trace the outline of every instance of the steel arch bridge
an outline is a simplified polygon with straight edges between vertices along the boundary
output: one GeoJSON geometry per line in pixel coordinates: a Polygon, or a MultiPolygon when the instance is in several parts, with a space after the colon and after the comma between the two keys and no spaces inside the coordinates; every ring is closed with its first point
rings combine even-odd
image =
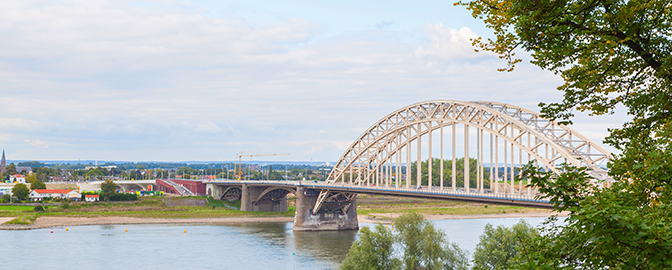
{"type": "MultiPolygon", "coordinates": [[[[597,180],[612,181],[604,167],[611,158],[610,153],[571,128],[543,118],[536,112],[512,105],[503,103],[478,101],[468,102],[449,100],[435,100],[412,104],[395,111],[381,119],[364,132],[344,153],[333,168],[326,181],[329,185],[365,186],[389,189],[422,189],[422,179],[434,179],[432,167],[439,151],[439,185],[432,187],[432,181],[427,181],[426,189],[441,193],[491,194],[497,196],[503,193],[535,199],[536,191],[525,187],[515,168],[530,161],[543,169],[560,174],[559,164],[565,163],[588,168],[591,175],[597,180]],[[444,185],[444,139],[450,138],[451,170],[450,181],[444,185]],[[457,176],[457,137],[464,140],[460,156],[465,159],[461,180],[457,176]],[[426,175],[419,170],[412,175],[411,163],[431,160],[426,175]],[[471,159],[476,159],[476,187],[470,187],[471,159]],[[460,187],[456,185],[459,179],[464,184],[460,187]],[[486,178],[486,162],[490,177],[486,178]],[[491,190],[483,188],[490,183],[491,190]],[[440,142],[436,144],[437,134],[440,142]],[[473,128],[476,133],[469,133],[473,128]]],[[[351,203],[357,193],[334,192],[330,190],[322,190],[313,209],[317,212],[336,196],[347,197],[351,203]]],[[[340,210],[343,214],[351,206],[345,203],[340,210]]]]}

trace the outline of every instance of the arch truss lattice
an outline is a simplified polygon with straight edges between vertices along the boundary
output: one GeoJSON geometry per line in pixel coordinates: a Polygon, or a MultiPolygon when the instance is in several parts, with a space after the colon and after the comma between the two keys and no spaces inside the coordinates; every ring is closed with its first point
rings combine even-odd
{"type": "MultiPolygon", "coordinates": [[[[605,167],[611,156],[608,152],[571,128],[543,118],[536,112],[508,104],[493,102],[467,102],[448,100],[437,100],[411,104],[388,115],[371,126],[348,148],[335,165],[326,181],[330,184],[380,186],[399,188],[421,188],[423,178],[432,180],[432,162],[427,162],[428,169],[425,175],[419,169],[412,175],[411,163],[425,161],[436,158],[437,151],[441,162],[439,167],[440,185],[433,187],[443,190],[471,192],[504,192],[525,194],[522,179],[517,179],[515,167],[531,161],[547,170],[560,174],[559,164],[564,163],[588,168],[592,176],[599,180],[610,180],[605,167]],[[462,188],[456,187],[457,136],[465,141],[459,149],[464,160],[476,159],[476,186],[474,190],[469,188],[470,162],[463,163],[462,188]],[[444,179],[444,151],[446,144],[451,151],[452,176],[444,179]],[[483,189],[486,182],[490,184],[491,189],[483,189]],[[490,177],[486,180],[486,162],[490,177]],[[447,137],[453,142],[443,143],[447,137]],[[451,184],[444,187],[444,180],[451,184]],[[521,181],[516,189],[516,180],[521,181]],[[436,143],[438,135],[440,142],[436,143]]],[[[314,209],[319,209],[330,193],[328,189],[320,193],[314,209]]],[[[426,181],[430,189],[433,181],[426,181]]],[[[528,187],[526,191],[529,196],[532,192],[528,187]]]]}

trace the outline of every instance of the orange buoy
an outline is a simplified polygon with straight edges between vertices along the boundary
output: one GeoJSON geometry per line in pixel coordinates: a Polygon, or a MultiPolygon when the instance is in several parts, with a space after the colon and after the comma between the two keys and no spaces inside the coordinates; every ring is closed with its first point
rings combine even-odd
{"type": "Polygon", "coordinates": [[[125,232],[127,232],[128,231],[126,227],[125,232]]]}
{"type": "Polygon", "coordinates": [[[184,233],[187,233],[187,230],[185,228],[184,233]]]}
{"type": "Polygon", "coordinates": [[[70,231],[69,230],[66,226],[66,231],[70,231]]]}

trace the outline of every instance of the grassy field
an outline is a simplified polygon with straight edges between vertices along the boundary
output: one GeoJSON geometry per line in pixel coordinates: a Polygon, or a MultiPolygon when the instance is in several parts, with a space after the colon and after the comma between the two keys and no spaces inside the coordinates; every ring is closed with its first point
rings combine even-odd
{"type": "Polygon", "coordinates": [[[513,206],[498,205],[478,203],[459,202],[442,200],[408,198],[404,197],[376,196],[372,196],[362,195],[357,198],[358,206],[358,214],[384,218],[386,214],[397,213],[403,213],[413,211],[423,214],[432,215],[464,215],[487,214],[520,213],[550,213],[551,210],[513,206]]]}
{"type": "Polygon", "coordinates": [[[32,211],[34,208],[34,206],[20,206],[4,205],[0,205],[0,212],[7,211],[32,211]]]}
{"type": "Polygon", "coordinates": [[[30,224],[37,218],[41,216],[66,216],[81,217],[114,216],[146,218],[198,218],[231,217],[290,217],[294,216],[295,208],[291,205],[287,212],[239,212],[223,205],[232,203],[235,207],[236,202],[228,203],[215,201],[211,204],[203,197],[141,197],[139,201],[127,202],[72,203],[56,206],[50,206],[42,212],[38,212],[32,211],[34,206],[18,206],[20,211],[16,212],[16,206],[3,206],[0,210],[0,216],[9,217],[18,217],[11,223],[18,224],[30,224]]]}

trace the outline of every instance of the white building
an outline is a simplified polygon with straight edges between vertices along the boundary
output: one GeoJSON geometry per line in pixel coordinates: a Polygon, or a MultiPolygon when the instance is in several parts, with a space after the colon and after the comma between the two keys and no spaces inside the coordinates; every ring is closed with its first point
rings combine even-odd
{"type": "Polygon", "coordinates": [[[10,176],[10,183],[19,183],[26,184],[25,176],[20,174],[15,174],[10,176]]]}
{"type": "Polygon", "coordinates": [[[99,201],[99,195],[85,195],[85,201],[88,202],[94,202],[99,201]]]}
{"type": "Polygon", "coordinates": [[[81,199],[81,194],[75,190],[65,189],[36,189],[31,191],[29,197],[31,201],[38,201],[44,198],[55,198],[68,199],[77,201],[81,199]]]}
{"type": "Polygon", "coordinates": [[[13,185],[4,184],[0,184],[0,196],[7,194],[11,196],[12,194],[13,185]]]}

